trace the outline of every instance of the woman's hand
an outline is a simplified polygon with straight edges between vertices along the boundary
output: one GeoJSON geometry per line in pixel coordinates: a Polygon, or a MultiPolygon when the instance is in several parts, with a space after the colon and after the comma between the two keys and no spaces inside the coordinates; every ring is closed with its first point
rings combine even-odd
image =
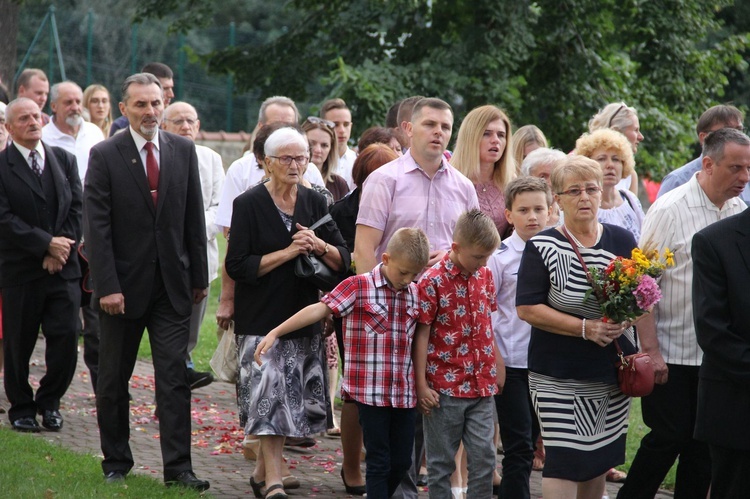
{"type": "Polygon", "coordinates": [[[588,319],[585,323],[585,339],[593,342],[603,347],[608,345],[624,333],[624,331],[633,324],[629,321],[624,321],[620,323],[612,323],[601,320],[596,320],[588,319]]]}
{"type": "Polygon", "coordinates": [[[325,242],[318,238],[313,231],[310,230],[298,223],[296,225],[298,231],[292,237],[292,246],[296,248],[300,254],[304,253],[308,254],[312,253],[319,254],[324,252],[325,242]]]}

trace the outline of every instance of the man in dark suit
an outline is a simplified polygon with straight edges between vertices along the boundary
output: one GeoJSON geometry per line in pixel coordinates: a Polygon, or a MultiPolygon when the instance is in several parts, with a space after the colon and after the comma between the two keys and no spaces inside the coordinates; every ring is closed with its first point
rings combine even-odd
{"type": "Polygon", "coordinates": [[[196,478],[192,470],[190,451],[190,390],[185,362],[192,305],[204,299],[207,292],[207,255],[202,196],[197,158],[193,142],[159,130],[164,108],[163,92],[159,80],[149,72],[129,76],[123,84],[120,111],[128,118],[129,126],[124,132],[94,146],[91,151],[84,187],[84,233],[94,286],[93,303],[100,308],[100,367],[97,388],[97,409],[103,455],[102,467],[108,482],[122,481],[134,464],[129,444],[128,380],[132,374],[144,328],[148,328],[156,381],[156,400],[159,411],[160,436],[165,482],[205,491],[210,483],[196,478]]]}
{"type": "MultiPolygon", "coordinates": [[[[711,457],[711,498],[728,498],[747,497],[747,478],[750,474],[750,433],[746,430],[750,416],[750,296],[747,291],[750,280],[750,208],[739,214],[717,222],[698,232],[692,239],[693,279],[693,312],[698,343],[704,352],[699,374],[695,439],[708,443],[711,457]]],[[[743,144],[730,144],[737,151],[733,167],[741,171],[745,179],[750,178],[750,138],[743,144]]]]}
{"type": "Polygon", "coordinates": [[[41,112],[37,104],[29,98],[19,98],[9,104],[6,110],[6,127],[13,141],[0,155],[0,287],[2,291],[5,375],[4,386],[12,408],[8,411],[13,430],[38,432],[40,428],[35,417],[37,413],[42,414],[42,426],[53,431],[60,430],[64,422],[59,410],[60,401],[75,374],[77,312],[80,301],[80,269],[76,253],[81,234],[81,187],[75,157],[62,149],[43,145],[41,112]],[[41,325],[45,337],[47,370],[35,395],[28,381],[30,360],[41,325]]]}

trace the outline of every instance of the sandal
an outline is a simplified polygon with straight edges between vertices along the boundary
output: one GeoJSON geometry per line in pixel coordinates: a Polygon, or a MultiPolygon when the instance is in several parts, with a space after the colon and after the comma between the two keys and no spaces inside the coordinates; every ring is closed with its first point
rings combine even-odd
{"type": "Polygon", "coordinates": [[[326,430],[326,435],[330,437],[340,437],[341,435],[341,429],[339,428],[332,428],[326,430]]]}
{"type": "Polygon", "coordinates": [[[264,499],[288,499],[287,495],[284,491],[283,485],[279,483],[269,486],[264,495],[264,499]],[[270,494],[274,491],[280,491],[273,494],[270,494]]]}
{"type": "Polygon", "coordinates": [[[298,478],[292,475],[282,476],[282,482],[284,489],[292,490],[300,488],[301,484],[298,478]]]}
{"type": "Polygon", "coordinates": [[[256,498],[261,499],[264,497],[264,493],[262,492],[262,488],[265,487],[265,481],[256,482],[253,476],[251,476],[249,483],[251,487],[256,498]]]}
{"type": "Polygon", "coordinates": [[[606,473],[606,481],[614,483],[623,483],[627,480],[627,475],[625,472],[612,468],[606,473]]]}

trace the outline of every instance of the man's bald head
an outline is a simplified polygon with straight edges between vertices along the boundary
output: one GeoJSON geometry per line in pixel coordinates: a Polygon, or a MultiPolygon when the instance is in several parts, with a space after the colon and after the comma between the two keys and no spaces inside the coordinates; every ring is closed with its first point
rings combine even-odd
{"type": "Polygon", "coordinates": [[[200,122],[198,118],[197,111],[193,106],[186,102],[173,102],[165,109],[164,114],[163,127],[165,131],[183,136],[195,141],[200,128],[200,122]]]}

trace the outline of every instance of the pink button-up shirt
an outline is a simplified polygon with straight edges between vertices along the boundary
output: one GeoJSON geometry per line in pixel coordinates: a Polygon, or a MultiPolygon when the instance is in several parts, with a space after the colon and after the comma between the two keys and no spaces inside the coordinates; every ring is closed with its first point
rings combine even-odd
{"type": "Polygon", "coordinates": [[[448,250],[451,244],[454,227],[460,214],[471,209],[480,208],[473,183],[443,159],[441,167],[431,179],[407,151],[405,155],[385,165],[371,173],[363,185],[357,224],[365,225],[383,231],[383,236],[376,252],[376,262],[380,260],[390,238],[400,227],[420,227],[428,237],[431,250],[448,250]]]}

